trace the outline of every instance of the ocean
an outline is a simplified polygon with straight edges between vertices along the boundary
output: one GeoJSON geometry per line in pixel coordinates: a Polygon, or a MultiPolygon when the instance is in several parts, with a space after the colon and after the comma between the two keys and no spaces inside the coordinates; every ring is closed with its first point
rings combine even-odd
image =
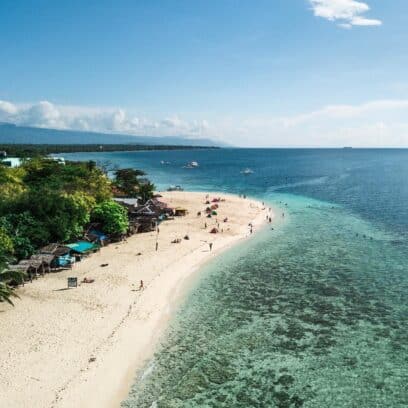
{"type": "Polygon", "coordinates": [[[152,360],[142,373],[135,373],[135,382],[127,399],[121,405],[126,408],[263,407],[356,407],[363,408],[408,407],[408,150],[332,149],[221,149],[216,150],[166,151],[104,153],[79,153],[63,156],[67,159],[109,161],[113,166],[142,168],[159,189],[178,184],[187,189],[198,191],[220,191],[242,194],[264,201],[276,210],[276,221],[248,241],[235,247],[203,268],[201,277],[172,321],[167,334],[152,360]],[[199,163],[199,168],[187,169],[183,165],[193,160],[199,163]],[[241,174],[245,168],[253,169],[253,174],[241,174]]]}

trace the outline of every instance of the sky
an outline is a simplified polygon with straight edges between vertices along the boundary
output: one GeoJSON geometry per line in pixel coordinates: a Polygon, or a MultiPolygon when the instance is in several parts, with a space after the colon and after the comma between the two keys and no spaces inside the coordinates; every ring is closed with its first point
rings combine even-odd
{"type": "Polygon", "coordinates": [[[192,138],[208,137],[237,146],[260,147],[408,147],[408,0],[402,0],[204,0],[146,0],[88,1],[0,0],[0,121],[39,127],[87,130],[143,135],[181,135],[192,138]]]}

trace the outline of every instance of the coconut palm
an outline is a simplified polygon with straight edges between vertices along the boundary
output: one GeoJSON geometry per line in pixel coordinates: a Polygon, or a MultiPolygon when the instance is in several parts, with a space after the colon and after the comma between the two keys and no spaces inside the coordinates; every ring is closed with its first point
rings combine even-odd
{"type": "Polygon", "coordinates": [[[13,288],[10,284],[12,282],[18,283],[22,283],[24,279],[25,273],[20,271],[12,271],[4,269],[0,271],[0,302],[4,301],[14,306],[13,302],[11,300],[12,297],[18,297],[13,288]]]}

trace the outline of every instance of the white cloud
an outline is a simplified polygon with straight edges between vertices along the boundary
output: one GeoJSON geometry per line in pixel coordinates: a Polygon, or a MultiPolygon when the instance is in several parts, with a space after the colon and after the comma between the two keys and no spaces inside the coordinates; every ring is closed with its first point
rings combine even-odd
{"type": "Polygon", "coordinates": [[[296,115],[283,117],[254,117],[239,122],[239,126],[233,126],[234,120],[225,121],[222,127],[225,137],[230,134],[235,143],[248,146],[255,145],[265,147],[269,146],[294,147],[298,146],[317,147],[339,147],[348,145],[358,147],[408,147],[408,100],[377,100],[358,105],[332,105],[313,111],[296,115]]]}
{"type": "Polygon", "coordinates": [[[245,115],[238,117],[221,116],[212,118],[210,122],[202,118],[187,120],[176,115],[160,118],[149,118],[131,114],[124,109],[83,107],[77,106],[59,106],[45,101],[33,104],[16,105],[6,101],[0,101],[0,121],[32,126],[65,129],[87,130],[111,133],[121,133],[138,135],[165,136],[183,135],[191,138],[208,137],[221,140],[238,146],[267,147],[275,146],[288,147],[308,146],[339,147],[349,145],[359,147],[408,147],[408,99],[399,100],[378,100],[356,105],[330,105],[312,111],[289,116],[277,116],[272,113],[261,117],[245,115]]]}
{"type": "Polygon", "coordinates": [[[370,9],[369,5],[365,2],[353,0],[309,0],[310,3],[315,16],[324,18],[330,21],[337,22],[340,27],[345,28],[351,28],[354,26],[378,26],[382,25],[382,20],[367,18],[364,16],[370,9]]]}
{"type": "Polygon", "coordinates": [[[107,108],[94,108],[75,106],[58,106],[46,101],[30,104],[16,104],[0,100],[0,122],[8,122],[23,126],[31,126],[44,128],[67,129],[131,134],[138,135],[160,136],[164,135],[173,136],[199,137],[203,136],[208,126],[207,122],[202,120],[185,121],[176,116],[159,119],[143,118],[130,114],[123,109],[107,108]]]}

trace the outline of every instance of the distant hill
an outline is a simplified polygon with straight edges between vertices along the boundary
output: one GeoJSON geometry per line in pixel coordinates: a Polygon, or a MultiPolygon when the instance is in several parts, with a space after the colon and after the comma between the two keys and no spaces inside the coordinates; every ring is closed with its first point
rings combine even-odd
{"type": "Polygon", "coordinates": [[[184,137],[172,136],[164,136],[160,137],[148,136],[136,136],[120,134],[115,134],[68,130],[61,130],[41,128],[17,126],[13,124],[5,123],[0,123],[0,144],[69,144],[132,144],[161,145],[216,146],[223,146],[218,142],[207,139],[192,139],[184,137]]]}

